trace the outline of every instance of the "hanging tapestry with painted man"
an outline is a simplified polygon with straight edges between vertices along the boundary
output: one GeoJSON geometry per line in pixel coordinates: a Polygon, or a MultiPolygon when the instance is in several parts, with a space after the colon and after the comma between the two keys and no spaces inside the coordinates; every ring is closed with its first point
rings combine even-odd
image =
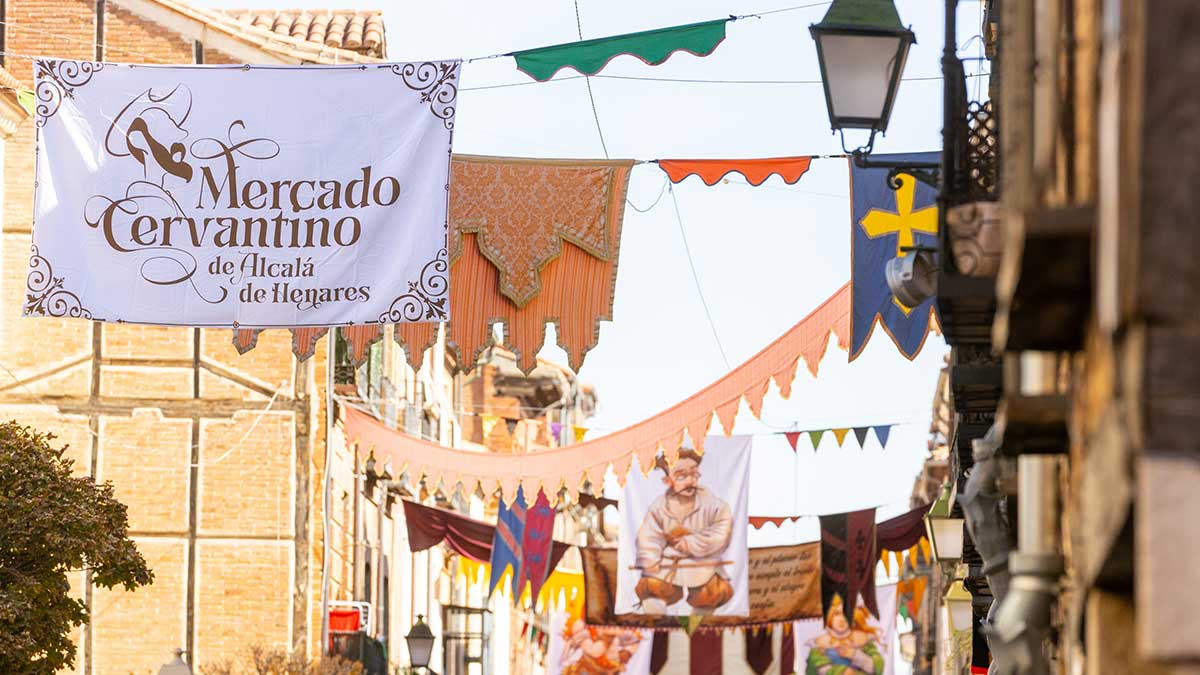
{"type": "Polygon", "coordinates": [[[747,524],[748,476],[751,437],[707,437],[703,456],[688,448],[681,448],[673,464],[660,455],[652,472],[645,476],[634,466],[624,489],[620,537],[617,603],[617,614],[746,616],[749,612],[747,524]]]}

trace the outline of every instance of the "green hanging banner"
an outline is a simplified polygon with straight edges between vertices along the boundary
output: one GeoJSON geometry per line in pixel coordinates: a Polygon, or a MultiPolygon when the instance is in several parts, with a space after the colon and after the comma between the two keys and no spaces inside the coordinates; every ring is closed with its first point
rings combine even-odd
{"type": "Polygon", "coordinates": [[[711,54],[726,37],[725,25],[730,18],[595,39],[515,52],[509,54],[515,58],[518,69],[540,82],[548,81],[561,69],[569,67],[585,75],[595,75],[614,58],[625,53],[637,57],[650,66],[661,64],[675,51],[684,51],[702,57],[711,54]]]}

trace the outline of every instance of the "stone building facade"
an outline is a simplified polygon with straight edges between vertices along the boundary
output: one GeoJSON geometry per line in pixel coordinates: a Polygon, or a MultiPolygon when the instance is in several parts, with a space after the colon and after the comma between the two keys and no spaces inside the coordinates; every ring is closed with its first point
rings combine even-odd
{"type": "Polygon", "coordinates": [[[1198,48],[1189,31],[1200,21],[1200,6],[1186,0],[1083,0],[1027,2],[985,1],[984,39],[992,62],[991,135],[972,147],[948,148],[947,159],[998,154],[988,194],[945,216],[952,229],[942,240],[942,260],[987,260],[995,263],[970,269],[943,264],[938,294],[946,324],[972,329],[947,334],[954,351],[949,372],[955,420],[950,467],[959,509],[969,525],[961,563],[976,611],[974,665],[1002,673],[1200,673],[1197,548],[1190,524],[1200,512],[1200,458],[1193,435],[1200,396],[1198,305],[1200,238],[1191,213],[1200,166],[1193,151],[1200,108],[1198,48]],[[974,214],[953,230],[954,215],[974,214]]]}

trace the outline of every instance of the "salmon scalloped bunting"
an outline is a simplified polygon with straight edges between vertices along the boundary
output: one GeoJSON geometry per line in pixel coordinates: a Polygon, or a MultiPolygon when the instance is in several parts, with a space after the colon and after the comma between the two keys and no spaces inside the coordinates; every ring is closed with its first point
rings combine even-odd
{"type": "MultiPolygon", "coordinates": [[[[506,455],[449,448],[386,427],[368,414],[350,406],[341,407],[346,439],[357,444],[359,453],[371,453],[391,461],[397,470],[432,475],[457,475],[466,489],[502,487],[507,496],[520,487],[534,491],[539,486],[566,486],[570,494],[576,495],[586,476],[595,477],[598,471],[609,466],[629,466],[636,455],[639,468],[646,471],[646,459],[663,450],[669,453],[680,446],[685,429],[697,452],[703,452],[703,439],[718,409],[728,410],[731,392],[737,392],[733,404],[748,396],[756,396],[764,379],[780,372],[796,374],[796,361],[811,354],[823,354],[832,333],[841,349],[847,349],[849,325],[849,285],[845,286],[760,352],[698,393],[657,415],[626,428],[582,443],[521,455],[506,455]],[[780,366],[790,362],[790,369],[780,366]]],[[[814,374],[819,364],[808,363],[814,374]]],[[[784,382],[776,381],[782,392],[784,382]]],[[[622,483],[626,475],[617,474],[622,483]]]]}

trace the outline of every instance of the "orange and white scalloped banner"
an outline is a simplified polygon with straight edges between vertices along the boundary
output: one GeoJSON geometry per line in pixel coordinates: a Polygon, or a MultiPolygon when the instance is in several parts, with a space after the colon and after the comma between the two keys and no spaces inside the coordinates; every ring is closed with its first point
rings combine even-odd
{"type": "Polygon", "coordinates": [[[449,448],[388,428],[368,414],[345,405],[342,413],[347,439],[358,444],[360,453],[374,452],[380,460],[390,460],[398,471],[427,476],[451,486],[460,481],[468,491],[479,484],[486,491],[500,489],[507,500],[521,487],[534,494],[540,486],[551,496],[564,486],[573,497],[586,479],[598,484],[610,466],[622,483],[635,457],[642,471],[649,472],[659,451],[665,451],[670,461],[683,442],[685,431],[700,453],[715,413],[725,434],[730,435],[739,405],[744,398],[752,414],[758,418],[770,380],[774,380],[783,398],[788,398],[801,358],[815,377],[832,333],[841,349],[848,348],[850,296],[848,284],[760,352],[706,388],[657,415],[619,431],[581,443],[522,455],[498,454],[449,448]]]}

